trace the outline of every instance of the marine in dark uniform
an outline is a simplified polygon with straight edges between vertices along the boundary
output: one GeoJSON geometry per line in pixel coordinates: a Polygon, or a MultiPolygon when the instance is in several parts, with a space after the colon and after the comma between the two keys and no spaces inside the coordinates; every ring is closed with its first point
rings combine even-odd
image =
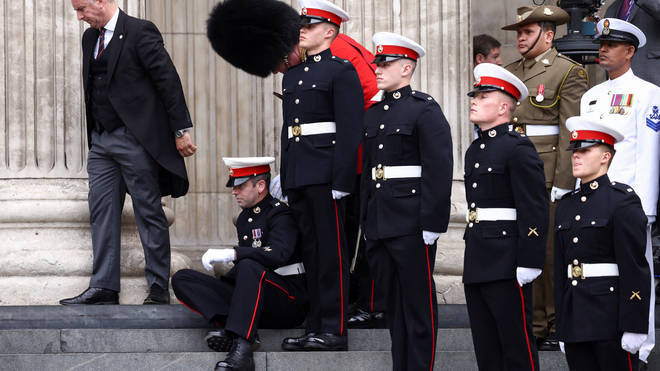
{"type": "Polygon", "coordinates": [[[413,41],[395,34],[382,32],[374,35],[373,40],[377,46],[375,62],[378,87],[385,92],[382,101],[370,107],[365,116],[364,156],[361,183],[361,223],[366,242],[367,259],[376,281],[387,293],[386,317],[391,336],[393,366],[394,370],[428,370],[433,369],[437,327],[437,304],[433,275],[437,238],[447,230],[450,212],[450,199],[453,164],[450,128],[439,105],[431,96],[411,89],[410,80],[418,59],[425,54],[424,49],[413,41]]]}
{"type": "Polygon", "coordinates": [[[549,202],[546,190],[543,165],[531,141],[526,137],[510,129],[508,124],[517,102],[525,99],[528,93],[522,81],[501,67],[484,62],[474,69],[475,89],[468,94],[472,97],[470,121],[479,126],[478,138],[473,141],[465,154],[465,184],[468,207],[468,223],[464,237],[466,243],[463,280],[477,362],[480,370],[538,370],[538,355],[532,332],[532,281],[541,274],[544,261],[549,202]]]}
{"type": "Polygon", "coordinates": [[[224,158],[231,170],[227,187],[233,187],[232,193],[243,210],[238,217],[236,224],[238,243],[233,249],[209,249],[201,259],[207,271],[213,269],[212,264],[234,261],[234,267],[226,274],[217,278],[189,269],[178,271],[172,278],[172,286],[177,297],[181,302],[207,319],[210,325],[222,329],[210,332],[206,339],[213,350],[229,353],[224,361],[218,362],[215,370],[254,370],[252,351],[259,327],[276,328],[290,328],[301,324],[305,318],[308,302],[304,271],[298,246],[299,234],[292,211],[282,202],[273,198],[268,192],[270,172],[269,164],[274,158],[224,158]]]}
{"type": "Polygon", "coordinates": [[[615,152],[614,143],[624,138],[619,127],[581,116],[568,119],[566,125],[572,133],[571,149],[574,176],[581,179],[580,188],[562,198],[557,208],[555,224],[555,290],[558,339],[563,342],[570,370],[637,370],[640,363],[636,354],[647,337],[650,290],[650,271],[645,255],[647,218],[639,198],[631,187],[622,183],[610,181],[607,171],[615,152]]]}
{"type": "Polygon", "coordinates": [[[348,344],[346,330],[350,260],[348,256],[342,219],[342,198],[355,191],[356,158],[362,130],[358,123],[362,122],[364,111],[362,87],[355,69],[349,61],[332,55],[330,45],[338,33],[341,22],[348,20],[348,14],[330,2],[318,0],[309,3],[301,0],[303,26],[300,32],[300,47],[307,49],[307,59],[286,71],[283,80],[283,125],[281,139],[281,187],[295,214],[301,234],[303,249],[303,259],[306,268],[310,295],[310,309],[306,322],[306,331],[303,336],[284,339],[282,346],[284,350],[347,350],[348,344]]]}

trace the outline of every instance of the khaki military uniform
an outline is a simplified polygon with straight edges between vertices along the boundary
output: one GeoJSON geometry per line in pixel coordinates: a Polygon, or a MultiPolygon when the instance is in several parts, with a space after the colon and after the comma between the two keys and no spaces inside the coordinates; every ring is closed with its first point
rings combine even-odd
{"type": "MultiPolygon", "coordinates": [[[[564,55],[558,53],[555,48],[551,48],[548,52],[536,59],[521,59],[505,67],[524,82],[529,91],[529,97],[519,104],[512,119],[513,128],[520,134],[526,134],[534,145],[544,165],[546,187],[549,193],[553,186],[565,189],[574,189],[576,180],[572,175],[571,152],[566,150],[570,140],[570,134],[564,125],[567,118],[580,115],[580,99],[587,89],[588,77],[583,67],[564,55]]],[[[553,278],[553,237],[550,233],[548,237],[545,264],[542,275],[534,283],[534,335],[543,338],[548,336],[554,321],[553,278]]],[[[553,227],[555,203],[550,204],[550,231],[553,227]]]]}

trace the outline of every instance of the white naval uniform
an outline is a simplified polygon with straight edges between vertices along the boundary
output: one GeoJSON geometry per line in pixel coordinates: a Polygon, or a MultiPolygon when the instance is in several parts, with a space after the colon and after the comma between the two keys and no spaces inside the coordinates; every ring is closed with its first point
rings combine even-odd
{"type": "MultiPolygon", "coordinates": [[[[608,80],[588,90],[582,97],[580,114],[611,123],[615,123],[624,135],[624,139],[615,144],[616,153],[607,174],[611,180],[630,185],[640,197],[644,211],[648,218],[646,256],[651,269],[652,289],[653,287],[653,265],[651,241],[651,224],[656,220],[660,172],[660,87],[636,77],[631,69],[615,80],[608,80]]],[[[651,289],[651,295],[649,317],[649,336],[639,351],[639,358],[645,362],[655,343],[654,323],[655,290],[651,289]]]]}

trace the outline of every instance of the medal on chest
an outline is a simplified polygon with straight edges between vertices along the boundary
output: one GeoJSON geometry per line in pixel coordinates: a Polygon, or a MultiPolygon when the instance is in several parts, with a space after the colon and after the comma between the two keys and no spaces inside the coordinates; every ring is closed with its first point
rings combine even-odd
{"type": "Polygon", "coordinates": [[[544,97],[544,92],[545,88],[544,84],[539,84],[538,88],[537,89],[537,94],[535,98],[535,99],[538,103],[542,102],[545,98],[544,97]]]}
{"type": "Polygon", "coordinates": [[[262,243],[260,239],[261,239],[262,235],[262,232],[260,228],[256,228],[258,229],[252,229],[252,240],[253,238],[252,246],[253,248],[257,248],[261,247],[262,243]]]}
{"type": "Polygon", "coordinates": [[[626,115],[631,113],[631,107],[633,103],[633,94],[613,94],[610,104],[610,109],[609,113],[612,114],[626,115]]]}

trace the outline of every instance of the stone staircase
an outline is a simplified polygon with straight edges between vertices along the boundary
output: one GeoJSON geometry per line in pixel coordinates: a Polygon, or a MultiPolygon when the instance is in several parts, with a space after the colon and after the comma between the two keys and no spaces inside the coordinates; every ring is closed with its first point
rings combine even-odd
{"type": "MultiPolygon", "coordinates": [[[[216,362],[224,358],[222,354],[210,351],[203,340],[207,328],[203,319],[181,305],[155,306],[88,306],[70,307],[56,306],[0,307],[0,370],[186,370],[211,370],[216,362]]],[[[349,329],[349,352],[284,352],[279,348],[282,337],[300,334],[301,329],[263,329],[259,332],[262,344],[255,356],[257,370],[390,370],[391,366],[389,333],[384,329],[349,329]]],[[[435,370],[477,370],[466,312],[464,305],[439,305],[439,328],[437,341],[435,370]]],[[[563,355],[559,352],[540,352],[540,369],[545,370],[567,370],[563,355]]],[[[651,358],[655,365],[660,365],[659,353],[655,351],[651,358]]]]}

